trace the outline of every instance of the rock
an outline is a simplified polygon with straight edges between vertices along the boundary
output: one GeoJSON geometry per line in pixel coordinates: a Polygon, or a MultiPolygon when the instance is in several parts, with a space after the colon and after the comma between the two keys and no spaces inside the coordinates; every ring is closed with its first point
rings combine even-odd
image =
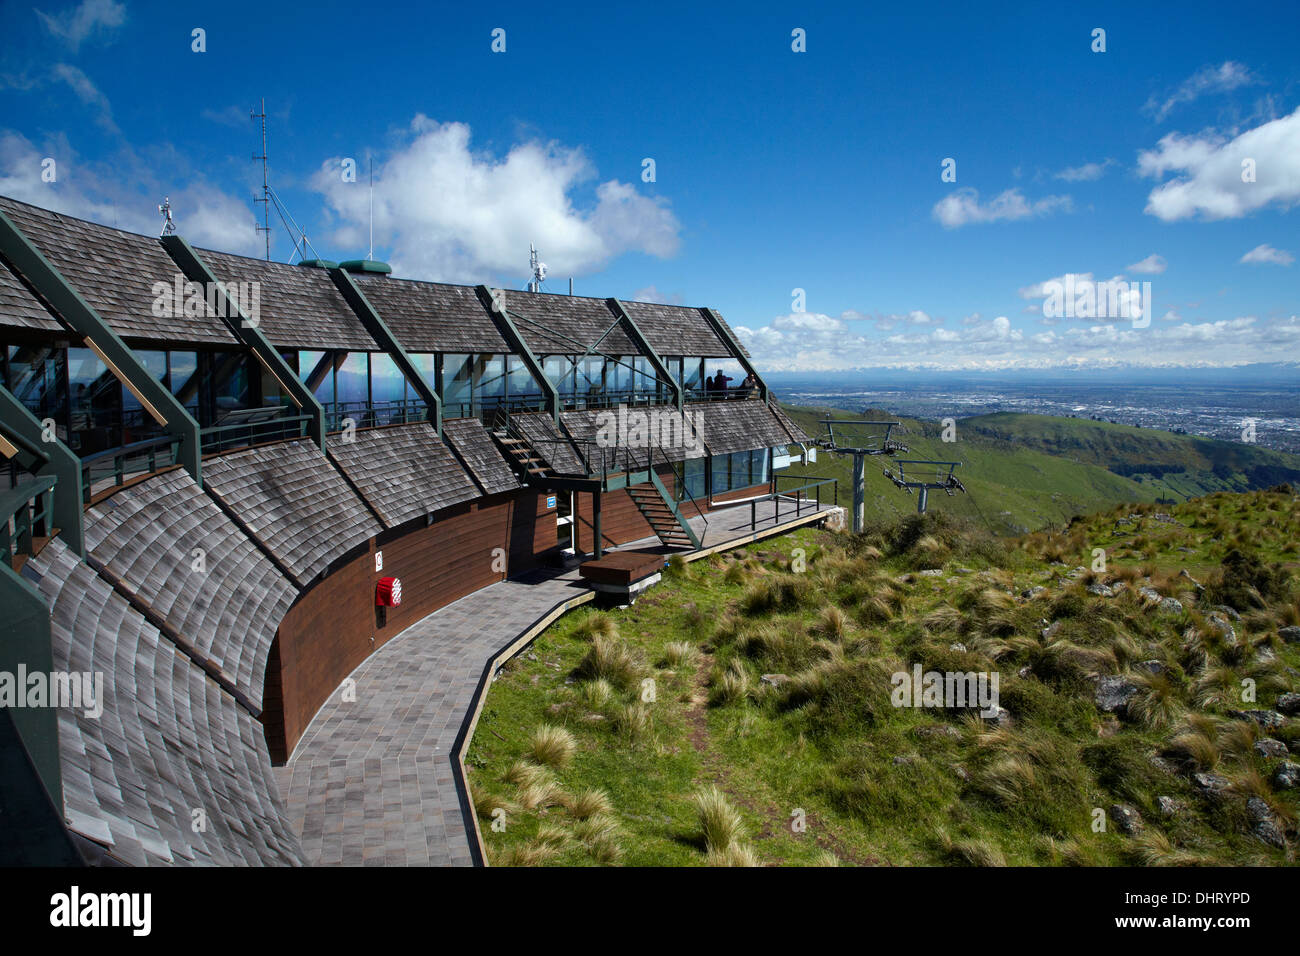
{"type": "Polygon", "coordinates": [[[1270,663],[1276,660],[1276,654],[1271,647],[1264,646],[1257,649],[1256,654],[1256,658],[1259,663],[1270,663]]]}
{"type": "Polygon", "coordinates": [[[1095,685],[1094,699],[1098,708],[1107,713],[1112,713],[1121,709],[1134,694],[1138,693],[1138,687],[1132,682],[1121,676],[1093,677],[1095,685]]]}
{"type": "Polygon", "coordinates": [[[1300,786],[1300,764],[1290,761],[1285,761],[1276,768],[1272,778],[1275,786],[1281,789],[1295,789],[1300,786]]]}
{"type": "Polygon", "coordinates": [[[968,782],[970,779],[970,773],[963,767],[958,765],[953,767],[953,770],[958,779],[964,782],[968,782]]]}
{"type": "Polygon", "coordinates": [[[1266,758],[1270,759],[1284,757],[1288,756],[1289,751],[1286,745],[1282,741],[1272,738],[1264,737],[1254,743],[1253,748],[1257,753],[1266,758]]]}
{"type": "Polygon", "coordinates": [[[1114,597],[1115,593],[1114,589],[1104,584],[1092,584],[1087,587],[1087,593],[1097,596],[1108,598],[1114,597]]]}
{"type": "Polygon", "coordinates": [[[1184,546],[1180,546],[1177,550],[1180,552],[1185,553],[1192,554],[1196,553],[1195,549],[1188,547],[1184,546]]]}
{"type": "Polygon", "coordinates": [[[771,686],[774,688],[778,688],[791,679],[785,673],[769,673],[760,676],[760,683],[771,686]]]}
{"type": "Polygon", "coordinates": [[[959,567],[955,569],[955,573],[962,575],[967,575],[975,573],[973,569],[965,567],[959,567]]]}
{"type": "Polygon", "coordinates": [[[1234,621],[1240,621],[1241,617],[1239,613],[1229,605],[1215,605],[1213,610],[1219,612],[1234,621]]]}
{"type": "Polygon", "coordinates": [[[917,572],[919,577],[938,577],[943,575],[942,569],[927,569],[917,572]]]}
{"type": "Polygon", "coordinates": [[[1300,693],[1285,693],[1278,697],[1276,703],[1276,709],[1284,714],[1291,715],[1295,715],[1300,712],[1300,693]]]}
{"type": "Polygon", "coordinates": [[[940,737],[950,739],[960,740],[962,736],[960,732],[954,727],[947,725],[926,725],[914,729],[913,734],[918,737],[925,738],[931,738],[940,737]]]}
{"type": "Polygon", "coordinates": [[[967,650],[965,643],[957,642],[950,645],[950,650],[965,653],[967,650]]]}
{"type": "Polygon", "coordinates": [[[1226,616],[1217,611],[1212,611],[1207,618],[1207,623],[1217,631],[1221,636],[1230,641],[1235,641],[1236,636],[1236,632],[1226,616]]]}
{"type": "Polygon", "coordinates": [[[1162,595],[1155,588],[1148,586],[1142,586],[1138,592],[1140,597],[1149,603],[1159,603],[1162,599],[1162,595]]]}
{"type": "Polygon", "coordinates": [[[1027,665],[1020,668],[1017,672],[1017,677],[1023,679],[1027,679],[1033,676],[1033,672],[1030,666],[1027,665]]]}
{"type": "Polygon", "coordinates": [[[1231,783],[1227,778],[1211,773],[1196,773],[1192,775],[1192,783],[1204,793],[1211,795],[1220,795],[1225,793],[1231,788],[1231,783]]]}
{"type": "Polygon", "coordinates": [[[1286,719],[1282,714],[1272,711],[1253,709],[1242,711],[1229,711],[1228,716],[1240,720],[1252,720],[1265,729],[1274,729],[1283,725],[1286,719]]]}
{"type": "Polygon", "coordinates": [[[1157,803],[1161,813],[1167,817],[1180,815],[1186,809],[1186,805],[1181,801],[1175,798],[1161,794],[1157,799],[1157,803]]]}
{"type": "Polygon", "coordinates": [[[1129,805],[1121,804],[1114,804],[1109,809],[1109,814],[1111,818],[1122,832],[1128,835],[1133,835],[1141,831],[1143,827],[1143,822],[1137,810],[1129,805]]]}
{"type": "Polygon", "coordinates": [[[1153,675],[1162,674],[1167,672],[1168,668],[1164,662],[1154,659],[1139,662],[1133,665],[1134,669],[1153,675]]]}
{"type": "Polygon", "coordinates": [[[1184,568],[1180,572],[1179,576],[1186,579],[1194,585],[1199,591],[1203,591],[1204,587],[1190,575],[1188,571],[1184,568]]]}
{"type": "Polygon", "coordinates": [[[1044,640],[1050,640],[1060,629],[1062,625],[1062,621],[1054,621],[1041,631],[1041,635],[1044,640]]]}
{"type": "Polygon", "coordinates": [[[989,723],[999,727],[1010,727],[1013,723],[1012,716],[1008,710],[999,706],[995,717],[985,718],[989,723]]]}
{"type": "Polygon", "coordinates": [[[1163,757],[1156,753],[1149,753],[1148,760],[1153,767],[1167,773],[1176,774],[1179,769],[1173,762],[1163,757]]]}
{"type": "Polygon", "coordinates": [[[1040,584],[1026,589],[1021,592],[1021,598],[1030,599],[1036,598],[1040,594],[1045,593],[1048,589],[1040,584]]]}
{"type": "Polygon", "coordinates": [[[1077,566],[1066,575],[1071,579],[1076,579],[1081,576],[1088,573],[1088,569],[1083,566],[1077,566]]]}
{"type": "Polygon", "coordinates": [[[1300,626],[1292,626],[1279,628],[1278,634],[1284,642],[1291,644],[1300,643],[1300,626]]]}
{"type": "Polygon", "coordinates": [[[892,763],[896,766],[900,766],[910,764],[916,762],[917,756],[908,754],[910,755],[904,755],[896,756],[892,759],[892,763]]]}
{"type": "Polygon", "coordinates": [[[1255,824],[1254,829],[1255,836],[1264,843],[1279,849],[1286,849],[1285,837],[1276,817],[1266,801],[1259,797],[1253,796],[1247,800],[1247,810],[1255,824]]]}
{"type": "Polygon", "coordinates": [[[1171,597],[1167,597],[1162,599],[1159,603],[1159,610],[1166,613],[1181,614],[1184,609],[1182,603],[1176,599],[1171,597]]]}

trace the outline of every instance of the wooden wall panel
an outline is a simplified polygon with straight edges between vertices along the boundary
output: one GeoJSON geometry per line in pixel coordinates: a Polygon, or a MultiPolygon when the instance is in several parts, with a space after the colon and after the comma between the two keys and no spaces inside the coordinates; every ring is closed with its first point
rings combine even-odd
{"type": "Polygon", "coordinates": [[[545,497],[529,490],[481,498],[437,512],[431,526],[415,521],[371,540],[365,552],[339,566],[302,594],[281,622],[266,680],[263,720],[273,761],[283,763],[316,713],[343,680],[374,651],[425,616],[478,589],[537,566],[556,548],[555,510],[545,508],[545,497]],[[378,611],[373,600],[378,579],[391,576],[402,581],[402,605],[378,611]],[[496,548],[505,550],[504,571],[494,558],[496,548]],[[383,551],[383,570],[375,571],[375,551],[383,551]]]}

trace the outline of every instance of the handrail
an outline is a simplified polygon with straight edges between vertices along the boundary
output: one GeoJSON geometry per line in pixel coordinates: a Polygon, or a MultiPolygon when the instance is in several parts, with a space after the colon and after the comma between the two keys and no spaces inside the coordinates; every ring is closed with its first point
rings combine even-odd
{"type": "Polygon", "coordinates": [[[314,415],[305,414],[290,416],[282,416],[259,422],[247,422],[209,426],[200,430],[201,444],[205,452],[223,451],[242,445],[250,445],[258,441],[270,441],[302,437],[307,434],[308,423],[314,420],[314,415]],[[221,437],[229,435],[235,436],[231,438],[221,437]]]}
{"type": "Polygon", "coordinates": [[[53,476],[42,476],[21,484],[0,495],[0,559],[10,565],[18,554],[32,554],[34,533],[44,537],[51,533],[54,488],[58,480],[53,476]]]}
{"type": "Polygon", "coordinates": [[[834,486],[834,502],[838,507],[838,478],[821,478],[796,487],[782,490],[776,485],[782,477],[791,480],[809,476],[787,476],[773,475],[773,491],[763,495],[756,496],[747,500],[751,507],[751,530],[755,530],[757,522],[756,507],[758,501],[773,500],[775,505],[774,521],[779,521],[781,497],[795,494],[796,516],[800,516],[803,502],[807,500],[807,496],[800,496],[796,493],[812,488],[818,489],[815,498],[817,510],[821,509],[820,488],[828,483],[834,486]]]}
{"type": "Polygon", "coordinates": [[[164,448],[168,450],[170,461],[166,461],[165,468],[181,463],[180,448],[183,437],[173,434],[168,434],[93,453],[83,457],[80,462],[82,503],[87,506],[91,501],[93,485],[96,479],[95,465],[103,461],[111,461],[111,469],[107,474],[101,473],[100,478],[112,476],[114,487],[124,485],[128,460],[144,455],[147,467],[141,470],[145,473],[152,473],[159,470],[159,450],[164,448]]]}

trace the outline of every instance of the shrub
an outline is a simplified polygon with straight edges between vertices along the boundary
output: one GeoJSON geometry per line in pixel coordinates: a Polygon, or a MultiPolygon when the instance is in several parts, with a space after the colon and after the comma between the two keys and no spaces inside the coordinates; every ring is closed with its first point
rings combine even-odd
{"type": "Polygon", "coordinates": [[[620,640],[597,635],[592,640],[592,646],[580,664],[578,670],[579,674],[591,678],[604,679],[616,687],[625,690],[636,684],[646,667],[639,654],[620,640]]]}
{"type": "Polygon", "coordinates": [[[571,760],[576,747],[576,742],[572,734],[566,729],[552,725],[541,725],[534,732],[530,740],[528,753],[537,764],[558,767],[566,766],[571,760]]]}
{"type": "Polygon", "coordinates": [[[697,814],[702,841],[707,853],[722,853],[741,841],[744,835],[743,821],[738,812],[731,806],[724,793],[715,786],[711,786],[694,794],[693,801],[697,814]]]}

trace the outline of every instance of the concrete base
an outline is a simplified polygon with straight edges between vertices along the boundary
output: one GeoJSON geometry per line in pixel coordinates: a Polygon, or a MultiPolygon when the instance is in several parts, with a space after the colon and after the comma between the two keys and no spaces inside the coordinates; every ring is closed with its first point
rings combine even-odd
{"type": "Polygon", "coordinates": [[[587,582],[597,593],[597,603],[604,604],[631,605],[645,591],[662,580],[662,573],[657,573],[625,585],[600,582],[587,582]]]}

